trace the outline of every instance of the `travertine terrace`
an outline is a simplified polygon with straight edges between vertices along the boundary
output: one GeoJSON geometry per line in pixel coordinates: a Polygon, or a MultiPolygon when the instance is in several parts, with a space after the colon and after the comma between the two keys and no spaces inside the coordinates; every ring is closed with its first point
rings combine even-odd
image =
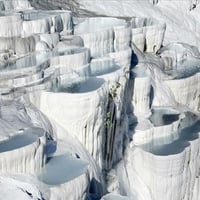
{"type": "Polygon", "coordinates": [[[127,1],[120,4],[118,0],[103,3],[98,0],[94,6],[91,1],[13,0],[1,0],[0,5],[0,143],[0,199],[11,200],[119,200],[196,200],[200,199],[199,177],[200,167],[200,67],[199,36],[200,25],[197,21],[200,17],[198,13],[199,7],[198,1],[186,1],[182,4],[162,1],[127,1]],[[180,6],[180,13],[173,14],[180,6]],[[171,7],[172,11],[166,7],[171,7]],[[165,11],[166,15],[161,14],[165,11]]]}

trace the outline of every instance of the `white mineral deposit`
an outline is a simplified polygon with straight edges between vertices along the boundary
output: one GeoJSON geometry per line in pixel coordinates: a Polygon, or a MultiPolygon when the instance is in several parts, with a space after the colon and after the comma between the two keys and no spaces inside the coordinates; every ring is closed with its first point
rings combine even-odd
{"type": "Polygon", "coordinates": [[[125,1],[115,0],[109,1],[101,0],[0,0],[0,200],[189,200],[200,200],[200,35],[200,5],[199,0],[186,0],[182,1],[170,0],[133,0],[125,1]]]}

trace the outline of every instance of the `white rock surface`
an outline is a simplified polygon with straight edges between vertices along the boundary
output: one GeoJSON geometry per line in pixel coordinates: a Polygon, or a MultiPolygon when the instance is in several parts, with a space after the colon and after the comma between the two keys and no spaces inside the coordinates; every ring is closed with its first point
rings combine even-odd
{"type": "Polygon", "coordinates": [[[150,52],[155,53],[159,50],[162,44],[164,38],[165,28],[166,28],[165,24],[162,24],[150,18],[139,18],[135,17],[137,18],[133,18],[131,22],[132,32],[132,42],[135,43],[138,48],[142,51],[150,52]]]}
{"type": "Polygon", "coordinates": [[[23,199],[24,200],[28,200],[32,199],[37,200],[42,200],[48,198],[48,189],[43,185],[30,176],[26,176],[22,175],[18,176],[14,175],[16,176],[8,176],[10,177],[2,176],[0,178],[1,182],[0,185],[1,185],[0,189],[1,195],[1,199],[2,197],[5,199],[10,200],[14,199],[19,200],[23,199]]]}
{"type": "Polygon", "coordinates": [[[0,17],[0,21],[1,25],[5,28],[1,29],[0,33],[0,37],[16,37],[21,35],[22,27],[22,18],[21,14],[17,13],[15,13],[12,15],[8,13],[2,13],[0,17]]]}
{"type": "Polygon", "coordinates": [[[200,90],[199,86],[200,58],[199,46],[200,42],[199,5],[198,1],[130,1],[96,1],[78,0],[70,1],[54,0],[9,1],[1,0],[0,5],[0,73],[0,192],[5,200],[9,199],[74,200],[120,199],[143,200],[199,200],[199,176],[200,164],[199,160],[200,104],[200,90]],[[38,10],[34,9],[31,5],[35,6],[38,10]],[[71,11],[63,10],[67,8],[71,11]]]}
{"type": "Polygon", "coordinates": [[[200,93],[199,95],[199,78],[200,74],[198,73],[188,78],[174,80],[166,81],[167,85],[169,86],[175,97],[177,102],[178,102],[184,105],[188,105],[187,106],[195,111],[199,111],[200,107],[199,102],[200,93]],[[177,85],[176,86],[176,87],[173,86],[177,85]]]}
{"type": "Polygon", "coordinates": [[[90,179],[89,180],[89,176],[87,173],[87,163],[80,160],[81,159],[74,158],[70,156],[64,155],[59,155],[52,158],[51,158],[39,176],[39,179],[43,181],[45,184],[49,185],[50,192],[51,194],[50,199],[54,200],[59,199],[65,199],[69,197],[72,199],[85,199],[86,197],[90,179]]]}
{"type": "Polygon", "coordinates": [[[90,48],[91,52],[91,56],[95,58],[104,56],[109,53],[113,52],[115,50],[117,51],[122,50],[128,47],[130,42],[130,27],[127,26],[124,20],[121,20],[113,18],[89,18],[82,22],[76,26],[74,31],[76,35],[80,35],[83,39],[85,47],[90,48]]]}
{"type": "Polygon", "coordinates": [[[110,200],[114,199],[119,200],[128,200],[129,198],[114,194],[109,194],[105,195],[103,198],[102,196],[102,200],[110,200]]]}
{"type": "Polygon", "coordinates": [[[22,15],[24,20],[23,23],[23,34],[27,35],[31,34],[44,33],[50,33],[60,32],[64,31],[65,33],[70,34],[72,31],[72,19],[71,12],[65,11],[38,11],[34,10],[36,11],[24,11],[22,15]]]}

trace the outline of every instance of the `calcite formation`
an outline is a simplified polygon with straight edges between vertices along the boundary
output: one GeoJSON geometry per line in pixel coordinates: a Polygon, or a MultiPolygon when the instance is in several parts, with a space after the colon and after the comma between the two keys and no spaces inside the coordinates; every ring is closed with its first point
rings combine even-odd
{"type": "MultiPolygon", "coordinates": [[[[114,8],[113,13],[105,14],[104,6],[102,2],[92,7],[90,1],[77,1],[13,0],[9,1],[1,0],[0,6],[0,84],[0,199],[33,200],[127,200],[196,200],[200,199],[199,190],[200,152],[199,146],[200,120],[199,116],[200,106],[200,53],[198,47],[194,45],[195,38],[200,38],[198,34],[199,26],[197,22],[190,23],[197,14],[195,10],[198,5],[198,1],[190,1],[183,3],[181,13],[191,12],[181,26],[180,38],[176,40],[180,18],[173,18],[174,14],[169,11],[164,17],[159,9],[167,10],[165,1],[145,1],[123,2],[119,7],[119,1],[115,1],[111,4],[104,3],[114,8]],[[191,30],[195,32],[194,36],[182,37],[186,33],[191,33],[191,30]],[[188,23],[188,30],[183,28],[188,23]]],[[[171,5],[173,11],[179,4],[171,5]]]]}

